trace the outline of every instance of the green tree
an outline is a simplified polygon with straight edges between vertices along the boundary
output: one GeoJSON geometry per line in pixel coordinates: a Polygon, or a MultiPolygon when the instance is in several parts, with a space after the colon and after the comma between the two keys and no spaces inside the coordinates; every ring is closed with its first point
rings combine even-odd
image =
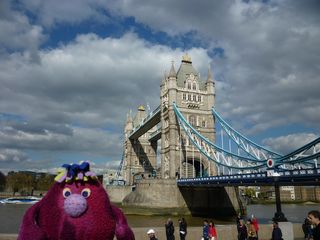
{"type": "Polygon", "coordinates": [[[255,198],[256,197],[256,193],[254,189],[250,188],[246,188],[244,192],[247,197],[253,199],[251,198],[255,198]]]}
{"type": "Polygon", "coordinates": [[[20,172],[16,173],[17,172],[9,172],[7,178],[7,187],[13,191],[13,195],[15,195],[16,192],[26,193],[30,193],[34,187],[34,178],[32,175],[20,172]]]}
{"type": "Polygon", "coordinates": [[[54,177],[56,176],[48,174],[44,174],[42,175],[37,179],[36,188],[37,190],[44,191],[48,191],[48,189],[52,186],[54,182],[54,177]]]}

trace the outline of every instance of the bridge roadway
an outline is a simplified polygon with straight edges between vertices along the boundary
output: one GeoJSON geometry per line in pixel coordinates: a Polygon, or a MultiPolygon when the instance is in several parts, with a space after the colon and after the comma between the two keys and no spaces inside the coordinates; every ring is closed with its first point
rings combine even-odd
{"type": "Polygon", "coordinates": [[[180,187],[186,187],[190,186],[194,187],[198,187],[239,186],[271,186],[275,185],[284,186],[303,186],[320,185],[320,168],[315,168],[313,169],[293,170],[289,170],[278,172],[272,173],[274,172],[253,173],[241,174],[230,175],[216,176],[203,177],[199,178],[182,178],[177,180],[177,185],[180,187]]]}
{"type": "MultiPolygon", "coordinates": [[[[159,105],[154,111],[150,112],[146,118],[142,120],[140,124],[134,128],[129,137],[130,140],[137,140],[137,139],[148,131],[159,123],[160,123],[161,117],[161,110],[159,105]]],[[[157,134],[157,137],[162,136],[159,134],[157,134]]]]}
{"type": "Polygon", "coordinates": [[[177,180],[177,185],[182,188],[195,187],[203,187],[208,188],[212,187],[239,186],[275,186],[276,204],[276,211],[273,219],[280,222],[283,221],[287,221],[287,220],[281,208],[280,191],[280,186],[306,185],[309,186],[320,185],[320,168],[313,168],[315,169],[291,170],[283,171],[279,172],[269,171],[262,173],[238,174],[234,175],[214,176],[198,178],[186,178],[177,180]]]}

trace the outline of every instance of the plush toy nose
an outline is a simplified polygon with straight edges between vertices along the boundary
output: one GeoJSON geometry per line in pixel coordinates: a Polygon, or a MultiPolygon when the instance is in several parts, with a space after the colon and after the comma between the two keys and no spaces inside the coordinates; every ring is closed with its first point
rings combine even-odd
{"type": "Polygon", "coordinates": [[[85,198],[79,194],[72,194],[66,198],[64,202],[64,209],[66,213],[72,217],[78,217],[84,213],[87,208],[87,202],[85,198]]]}

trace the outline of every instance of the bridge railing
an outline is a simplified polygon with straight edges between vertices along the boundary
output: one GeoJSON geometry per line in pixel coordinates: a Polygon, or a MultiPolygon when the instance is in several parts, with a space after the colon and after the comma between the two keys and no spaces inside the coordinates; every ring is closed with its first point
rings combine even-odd
{"type": "Polygon", "coordinates": [[[292,184],[295,182],[300,181],[308,179],[317,183],[316,179],[320,178],[320,168],[313,169],[302,169],[292,170],[277,172],[271,175],[267,172],[259,173],[255,173],[239,174],[219,176],[213,176],[197,178],[181,178],[177,180],[177,185],[186,185],[190,184],[194,185],[203,184],[223,184],[227,183],[231,184],[244,183],[255,183],[268,182],[265,180],[278,179],[280,183],[284,178],[287,182],[287,179],[291,179],[292,184]]]}
{"type": "Polygon", "coordinates": [[[161,131],[161,127],[160,127],[158,128],[157,129],[157,130],[151,133],[149,138],[151,139],[152,138],[156,135],[160,133],[161,131]]]}

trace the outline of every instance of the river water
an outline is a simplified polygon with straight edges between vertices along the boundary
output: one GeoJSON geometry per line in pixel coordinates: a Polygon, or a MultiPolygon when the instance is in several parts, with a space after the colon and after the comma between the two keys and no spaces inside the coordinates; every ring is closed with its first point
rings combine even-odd
{"type": "MultiPolygon", "coordinates": [[[[0,233],[17,233],[23,216],[25,212],[30,206],[25,204],[0,204],[0,233]]],[[[282,204],[282,209],[286,216],[289,221],[297,223],[302,223],[308,212],[315,209],[320,211],[320,204],[282,204]]],[[[164,226],[164,224],[169,217],[173,220],[175,225],[177,225],[178,219],[180,217],[170,216],[149,216],[131,215],[127,216],[130,227],[159,227],[164,226]]],[[[260,223],[270,223],[274,215],[275,209],[275,205],[258,205],[248,205],[247,212],[250,217],[252,213],[256,216],[260,223]]],[[[184,216],[189,226],[201,226],[203,222],[203,218],[200,217],[184,216]]],[[[233,219],[213,219],[216,224],[234,224],[233,219]]]]}

